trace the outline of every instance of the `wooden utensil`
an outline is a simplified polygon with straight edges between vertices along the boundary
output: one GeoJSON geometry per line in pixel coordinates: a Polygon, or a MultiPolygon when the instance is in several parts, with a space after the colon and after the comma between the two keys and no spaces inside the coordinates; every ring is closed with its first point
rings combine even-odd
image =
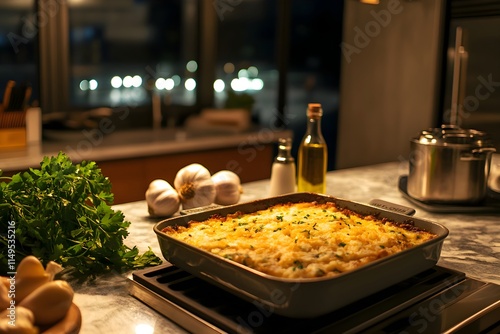
{"type": "Polygon", "coordinates": [[[28,84],[24,84],[17,86],[14,85],[11,89],[10,100],[8,101],[8,105],[5,109],[5,111],[20,111],[25,110],[28,104],[29,99],[31,95],[32,88],[28,84]]]}
{"type": "Polygon", "coordinates": [[[15,85],[15,82],[11,80],[10,79],[7,83],[4,93],[3,98],[2,107],[3,105],[3,110],[7,110],[8,107],[10,102],[12,90],[15,85]]]}

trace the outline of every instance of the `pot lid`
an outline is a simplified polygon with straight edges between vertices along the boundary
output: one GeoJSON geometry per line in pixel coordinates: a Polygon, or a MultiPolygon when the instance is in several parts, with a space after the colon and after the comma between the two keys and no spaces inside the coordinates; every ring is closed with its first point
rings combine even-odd
{"type": "Polygon", "coordinates": [[[473,147],[492,147],[492,144],[485,132],[472,129],[463,129],[460,127],[453,125],[443,125],[439,128],[430,128],[430,129],[421,131],[418,137],[413,140],[419,143],[426,145],[440,145],[453,146],[455,145],[473,147]]]}

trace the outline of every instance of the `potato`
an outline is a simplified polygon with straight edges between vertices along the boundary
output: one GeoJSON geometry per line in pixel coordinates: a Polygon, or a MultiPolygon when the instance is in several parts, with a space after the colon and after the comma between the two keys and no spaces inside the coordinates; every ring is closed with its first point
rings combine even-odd
{"type": "Polygon", "coordinates": [[[39,259],[32,255],[30,255],[23,258],[17,267],[16,276],[16,280],[20,280],[26,277],[36,277],[43,276],[46,274],[43,266],[39,259]]]}
{"type": "Polygon", "coordinates": [[[9,289],[2,283],[0,283],[0,310],[5,310],[10,304],[9,289]]]}
{"type": "Polygon", "coordinates": [[[0,333],[9,334],[38,334],[39,332],[38,328],[34,324],[34,316],[32,311],[26,308],[19,306],[17,306],[14,311],[7,309],[0,313],[0,333]],[[11,318],[11,312],[15,312],[15,316],[14,314],[11,318]]]}
{"type": "Polygon", "coordinates": [[[17,271],[15,277],[15,297],[13,297],[18,304],[27,296],[36,289],[41,286],[48,282],[52,279],[50,275],[46,273],[46,272],[41,262],[35,256],[29,255],[22,259],[17,268],[17,271]]]}
{"type": "Polygon", "coordinates": [[[69,284],[65,281],[60,280],[56,280],[47,283],[39,287],[26,297],[19,305],[20,306],[28,308],[33,312],[35,319],[35,324],[39,326],[51,325],[62,319],[64,317],[71,306],[74,294],[73,290],[69,284]]]}

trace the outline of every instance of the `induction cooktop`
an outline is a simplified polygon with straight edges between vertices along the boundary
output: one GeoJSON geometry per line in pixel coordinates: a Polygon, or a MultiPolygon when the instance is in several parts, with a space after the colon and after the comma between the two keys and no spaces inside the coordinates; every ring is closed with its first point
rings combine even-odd
{"type": "Polygon", "coordinates": [[[436,266],[417,275],[333,312],[314,318],[302,319],[290,318],[274,314],[271,309],[258,302],[247,302],[224,290],[188,273],[167,262],[166,264],[134,272],[129,279],[129,293],[136,298],[187,330],[194,333],[368,333],[482,333],[487,334],[500,333],[500,286],[467,277],[464,273],[436,266]]]}

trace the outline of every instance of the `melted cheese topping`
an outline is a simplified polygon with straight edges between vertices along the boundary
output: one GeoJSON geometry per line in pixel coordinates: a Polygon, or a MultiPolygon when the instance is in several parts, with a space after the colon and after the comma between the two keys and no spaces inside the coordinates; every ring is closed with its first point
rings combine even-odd
{"type": "Polygon", "coordinates": [[[351,211],[338,209],[332,202],[323,204],[307,202],[280,204],[252,213],[235,213],[224,217],[216,215],[202,222],[190,221],[187,227],[181,226],[167,227],[162,231],[170,236],[199,248],[255,269],[264,273],[284,278],[305,278],[331,276],[352,270],[370,262],[415,246],[435,237],[435,235],[417,228],[410,223],[396,223],[370,216],[362,216],[351,211]]]}

